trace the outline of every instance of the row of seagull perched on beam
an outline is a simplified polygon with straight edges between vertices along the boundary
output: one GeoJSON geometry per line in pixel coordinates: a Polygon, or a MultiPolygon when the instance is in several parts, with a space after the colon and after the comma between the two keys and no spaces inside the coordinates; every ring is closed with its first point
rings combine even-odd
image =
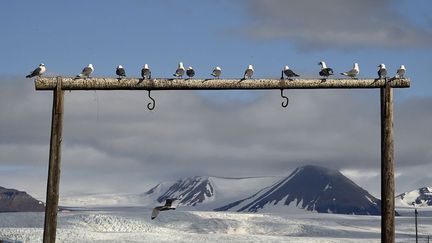
{"type": "MultiPolygon", "coordinates": [[[[195,70],[190,66],[185,70],[183,63],[179,62],[176,70],[173,76],[181,79],[186,74],[189,80],[195,76],[195,70]]],[[[318,74],[323,78],[324,82],[329,76],[334,75],[333,68],[327,67],[326,62],[322,61],[318,63],[321,68],[318,74]]],[[[286,65],[281,72],[281,79],[287,79],[291,80],[296,77],[301,76],[297,74],[286,65]]],[[[353,67],[350,71],[339,73],[342,75],[355,79],[359,76],[360,70],[358,63],[354,63],[353,67]]],[[[88,64],[82,71],[82,72],[75,77],[75,79],[85,78],[90,78],[90,75],[94,72],[94,68],[92,64],[88,64]]],[[[25,77],[30,78],[37,76],[41,76],[46,70],[45,64],[41,63],[37,68],[25,77]]],[[[151,79],[151,71],[147,63],[145,64],[141,70],[141,79],[151,79]]],[[[251,79],[254,73],[254,69],[253,65],[248,65],[241,80],[251,79]]],[[[387,78],[387,71],[384,63],[383,64],[378,65],[378,79],[383,79],[387,78]]],[[[116,74],[119,79],[126,77],[126,71],[122,65],[118,65],[116,68],[116,74]]],[[[393,78],[404,78],[406,70],[404,65],[401,65],[393,78]]],[[[217,79],[219,79],[222,73],[222,69],[218,66],[213,69],[210,75],[217,79]]]]}

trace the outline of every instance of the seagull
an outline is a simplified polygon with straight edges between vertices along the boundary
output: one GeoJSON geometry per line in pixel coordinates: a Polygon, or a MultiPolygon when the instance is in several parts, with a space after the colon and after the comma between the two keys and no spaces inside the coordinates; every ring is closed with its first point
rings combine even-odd
{"type": "Polygon", "coordinates": [[[194,70],[190,65],[186,71],[186,74],[189,78],[190,79],[195,75],[195,71],[194,70]]]}
{"type": "Polygon", "coordinates": [[[354,65],[352,69],[346,72],[345,72],[339,74],[350,77],[354,79],[356,79],[358,74],[360,73],[358,72],[360,72],[358,63],[354,63],[354,65]]]}
{"type": "Polygon", "coordinates": [[[397,73],[395,77],[398,78],[405,78],[405,74],[406,70],[404,65],[401,65],[399,69],[398,68],[397,73]]]}
{"type": "Polygon", "coordinates": [[[221,73],[221,69],[218,65],[217,68],[216,66],[211,74],[212,76],[218,79],[220,77],[221,73]]]}
{"type": "Polygon", "coordinates": [[[322,61],[317,64],[321,66],[321,71],[320,69],[319,75],[323,77],[325,79],[327,78],[334,73],[332,68],[329,68],[327,67],[325,62],[323,61],[322,61]]]}
{"type": "Polygon", "coordinates": [[[299,75],[295,73],[286,65],[282,71],[281,78],[282,79],[284,79],[284,74],[288,79],[292,80],[293,77],[298,77],[299,75]]]}
{"type": "Polygon", "coordinates": [[[248,65],[248,68],[245,70],[243,79],[242,80],[248,79],[252,78],[254,71],[254,69],[252,65],[248,65]]]}
{"type": "Polygon", "coordinates": [[[385,65],[386,64],[382,64],[378,65],[379,69],[378,70],[378,79],[383,79],[383,78],[385,79],[387,75],[387,71],[385,65]]]}
{"type": "Polygon", "coordinates": [[[89,65],[85,67],[80,74],[75,77],[77,78],[89,78],[91,73],[94,71],[93,65],[91,64],[87,64],[89,65]]]}
{"type": "Polygon", "coordinates": [[[160,211],[173,210],[177,209],[171,205],[178,198],[172,198],[170,199],[166,199],[165,205],[161,206],[158,206],[153,209],[152,212],[151,218],[152,220],[156,218],[158,215],[160,211]]]}
{"type": "Polygon", "coordinates": [[[39,66],[28,75],[27,74],[26,78],[31,78],[35,76],[36,76],[40,77],[46,70],[46,68],[44,64],[42,63],[40,63],[39,66]]]}
{"type": "Polygon", "coordinates": [[[173,76],[182,78],[185,72],[185,69],[182,62],[179,62],[178,67],[176,71],[173,75],[173,76]]]}
{"type": "Polygon", "coordinates": [[[151,79],[151,72],[148,66],[148,64],[144,64],[144,65],[141,71],[141,75],[142,79],[151,79]]]}
{"type": "Polygon", "coordinates": [[[122,65],[118,65],[116,69],[116,75],[118,75],[118,78],[121,79],[122,77],[126,77],[126,74],[124,68],[123,69],[122,65]]]}

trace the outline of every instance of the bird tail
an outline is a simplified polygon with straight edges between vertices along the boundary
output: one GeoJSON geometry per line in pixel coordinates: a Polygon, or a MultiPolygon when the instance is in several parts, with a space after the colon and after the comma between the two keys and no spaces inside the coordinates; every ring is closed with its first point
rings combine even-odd
{"type": "Polygon", "coordinates": [[[30,74],[26,76],[26,78],[30,78],[34,77],[30,74]]]}
{"type": "Polygon", "coordinates": [[[339,74],[346,76],[347,76],[349,75],[345,72],[339,74]]]}

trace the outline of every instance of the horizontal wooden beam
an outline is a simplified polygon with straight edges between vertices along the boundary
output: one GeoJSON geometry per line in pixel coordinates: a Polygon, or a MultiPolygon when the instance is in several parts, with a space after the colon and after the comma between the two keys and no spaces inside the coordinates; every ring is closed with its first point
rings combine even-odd
{"type": "MultiPolygon", "coordinates": [[[[329,79],[325,80],[315,79],[296,79],[292,80],[270,79],[249,79],[241,81],[238,79],[155,79],[144,80],[135,78],[125,78],[121,79],[111,78],[100,78],[76,79],[69,77],[62,77],[62,89],[65,90],[205,90],[256,89],[363,89],[380,88],[385,87],[385,80],[363,79],[329,79]]],[[[56,77],[40,77],[35,80],[35,86],[36,90],[54,90],[56,87],[56,77]]],[[[391,87],[396,88],[406,88],[410,87],[410,79],[393,79],[391,82],[391,87]]]]}

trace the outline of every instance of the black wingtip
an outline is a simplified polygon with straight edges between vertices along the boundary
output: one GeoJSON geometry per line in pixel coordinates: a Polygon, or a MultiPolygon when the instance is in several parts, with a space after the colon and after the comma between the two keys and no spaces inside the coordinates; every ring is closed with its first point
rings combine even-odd
{"type": "Polygon", "coordinates": [[[26,78],[31,78],[32,76],[31,75],[27,75],[26,78]]]}

